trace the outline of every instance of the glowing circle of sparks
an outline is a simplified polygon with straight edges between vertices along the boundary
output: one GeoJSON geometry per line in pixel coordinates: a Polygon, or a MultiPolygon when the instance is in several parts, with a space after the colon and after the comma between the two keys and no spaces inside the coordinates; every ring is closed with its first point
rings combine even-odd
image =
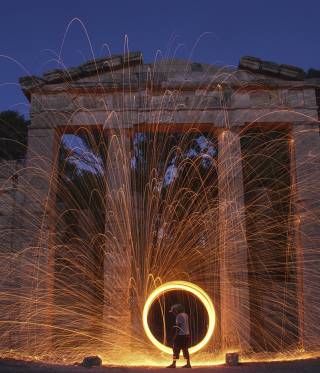
{"type": "Polygon", "coordinates": [[[160,296],[170,291],[179,290],[185,291],[190,293],[197,297],[201,301],[205,308],[207,312],[208,316],[208,326],[206,334],[204,338],[197,344],[188,349],[191,354],[197,352],[203,348],[209,341],[213,334],[214,329],[215,325],[215,312],[213,304],[209,296],[203,289],[196,285],[192,283],[184,281],[171,281],[173,282],[168,282],[155,289],[150,295],[147,300],[144,306],[142,318],[143,324],[144,329],[146,334],[149,339],[157,348],[166,353],[172,354],[172,348],[168,347],[157,340],[152,333],[149,327],[148,322],[148,314],[151,307],[155,300],[160,296]]]}

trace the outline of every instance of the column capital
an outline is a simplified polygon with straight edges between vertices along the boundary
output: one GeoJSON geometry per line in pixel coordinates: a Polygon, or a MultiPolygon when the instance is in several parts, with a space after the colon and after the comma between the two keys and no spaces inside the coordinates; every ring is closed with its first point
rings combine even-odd
{"type": "Polygon", "coordinates": [[[217,135],[220,136],[220,135],[230,133],[236,135],[240,135],[242,128],[243,127],[234,126],[232,127],[217,127],[216,130],[215,129],[217,135]]]}

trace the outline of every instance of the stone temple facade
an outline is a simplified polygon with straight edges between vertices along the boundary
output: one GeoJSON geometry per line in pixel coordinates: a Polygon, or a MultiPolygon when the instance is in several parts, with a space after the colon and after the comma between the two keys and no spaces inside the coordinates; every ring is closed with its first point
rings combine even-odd
{"type": "MultiPolygon", "coordinates": [[[[242,164],[241,136],[246,127],[265,130],[280,129],[286,131],[290,157],[290,197],[295,209],[291,210],[293,226],[291,238],[294,249],[295,267],[294,302],[297,346],[306,350],[320,348],[320,269],[320,227],[319,223],[320,201],[320,138],[319,134],[320,82],[316,70],[306,74],[302,69],[260,60],[252,57],[242,57],[238,68],[233,69],[180,60],[161,61],[149,64],[143,63],[141,53],[131,53],[124,56],[114,56],[88,62],[76,68],[49,71],[41,77],[31,76],[20,78],[21,88],[30,102],[31,124],[29,128],[27,156],[23,164],[18,162],[2,163],[0,167],[1,247],[3,253],[19,253],[21,266],[7,287],[12,294],[28,296],[28,291],[33,290],[31,310],[45,303],[45,311],[37,313],[37,328],[51,323],[50,305],[53,289],[55,256],[50,249],[54,244],[57,233],[55,227],[56,188],[59,140],[62,133],[72,133],[80,127],[91,128],[102,127],[114,134],[129,133],[139,125],[151,129],[153,125],[170,126],[178,131],[197,126],[214,131],[218,144],[218,180],[219,206],[218,211],[219,251],[224,259],[220,264],[220,275],[218,325],[221,350],[249,350],[252,345],[252,317],[250,313],[250,287],[248,263],[250,254],[245,219],[244,178],[242,164]],[[37,255],[37,250],[27,251],[28,247],[41,248],[47,255],[37,255]],[[37,273],[32,277],[25,275],[33,270],[36,262],[37,273]],[[237,281],[232,277],[237,266],[237,281]],[[167,91],[174,99],[168,100],[167,91]]],[[[121,169],[113,180],[115,191],[123,188],[125,158],[109,151],[113,170],[121,169]]],[[[23,326],[10,337],[10,344],[15,348],[33,326],[27,330],[23,326]]],[[[0,318],[21,320],[22,325],[28,324],[22,307],[14,307],[16,315],[4,315],[0,318]]],[[[270,314],[278,312],[270,304],[265,306],[270,314]]],[[[125,148],[130,156],[130,144],[125,148]]],[[[37,339],[37,332],[31,338],[37,339]]],[[[111,270],[105,267],[105,273],[111,270]]]]}

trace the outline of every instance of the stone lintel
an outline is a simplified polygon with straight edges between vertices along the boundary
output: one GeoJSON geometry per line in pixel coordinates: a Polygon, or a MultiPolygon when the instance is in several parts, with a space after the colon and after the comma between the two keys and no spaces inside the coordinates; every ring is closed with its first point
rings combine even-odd
{"type": "MultiPolygon", "coordinates": [[[[235,90],[248,91],[264,88],[269,90],[288,89],[316,88],[318,85],[303,81],[304,82],[286,81],[282,82],[269,80],[268,79],[249,82],[230,82],[226,83],[222,82],[220,77],[200,80],[183,80],[169,81],[165,80],[159,83],[157,82],[141,80],[138,77],[136,81],[134,77],[128,79],[120,78],[116,79],[111,76],[109,80],[88,82],[71,82],[67,84],[55,84],[45,85],[42,81],[42,85],[36,84],[24,89],[29,91],[31,94],[36,93],[46,93],[66,92],[79,93],[83,92],[90,93],[102,93],[120,91],[126,90],[130,92],[148,88],[152,85],[152,90],[163,92],[167,90],[194,91],[198,89],[211,90],[215,90],[219,86],[224,86],[235,90]]],[[[35,77],[32,78],[35,82],[35,77]]]]}
{"type": "Polygon", "coordinates": [[[260,123],[305,123],[305,117],[317,119],[317,109],[298,109],[294,111],[283,109],[271,111],[266,109],[261,109],[249,110],[244,108],[224,110],[220,109],[194,110],[190,109],[152,110],[143,110],[139,109],[127,110],[81,110],[72,112],[50,111],[42,112],[34,115],[31,119],[31,124],[30,129],[48,129],[62,126],[69,127],[79,125],[102,125],[106,128],[130,128],[139,124],[170,124],[174,123],[195,125],[199,124],[211,124],[217,127],[236,127],[245,123],[253,125],[260,123]],[[226,112],[228,114],[226,120],[226,112]]]}
{"type": "Polygon", "coordinates": [[[70,122],[71,116],[79,116],[79,112],[91,113],[101,111],[105,111],[108,116],[110,111],[121,112],[138,111],[140,116],[145,116],[144,112],[153,111],[159,117],[159,109],[163,113],[160,117],[168,116],[170,111],[175,111],[174,116],[181,117],[182,113],[191,112],[185,116],[212,117],[219,116],[219,110],[228,112],[230,122],[277,121],[305,121],[304,116],[317,118],[317,107],[314,88],[284,89],[273,91],[261,88],[249,91],[225,89],[203,89],[199,88],[193,91],[180,91],[176,90],[164,92],[154,91],[150,94],[146,91],[140,90],[133,92],[95,92],[90,94],[89,92],[76,93],[72,91],[33,94],[31,105],[31,116],[32,120],[31,127],[40,128],[52,127],[70,122]],[[298,118],[300,114],[303,118],[298,118]]]}

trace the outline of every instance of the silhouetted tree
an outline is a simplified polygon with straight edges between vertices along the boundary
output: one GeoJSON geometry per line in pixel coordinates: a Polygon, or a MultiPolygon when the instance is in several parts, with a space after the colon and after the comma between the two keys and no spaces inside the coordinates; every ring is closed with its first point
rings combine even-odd
{"type": "Polygon", "coordinates": [[[22,115],[20,115],[17,111],[8,110],[0,112],[0,160],[20,160],[24,158],[26,153],[27,145],[27,139],[28,125],[30,121],[26,120],[22,115]]]}

